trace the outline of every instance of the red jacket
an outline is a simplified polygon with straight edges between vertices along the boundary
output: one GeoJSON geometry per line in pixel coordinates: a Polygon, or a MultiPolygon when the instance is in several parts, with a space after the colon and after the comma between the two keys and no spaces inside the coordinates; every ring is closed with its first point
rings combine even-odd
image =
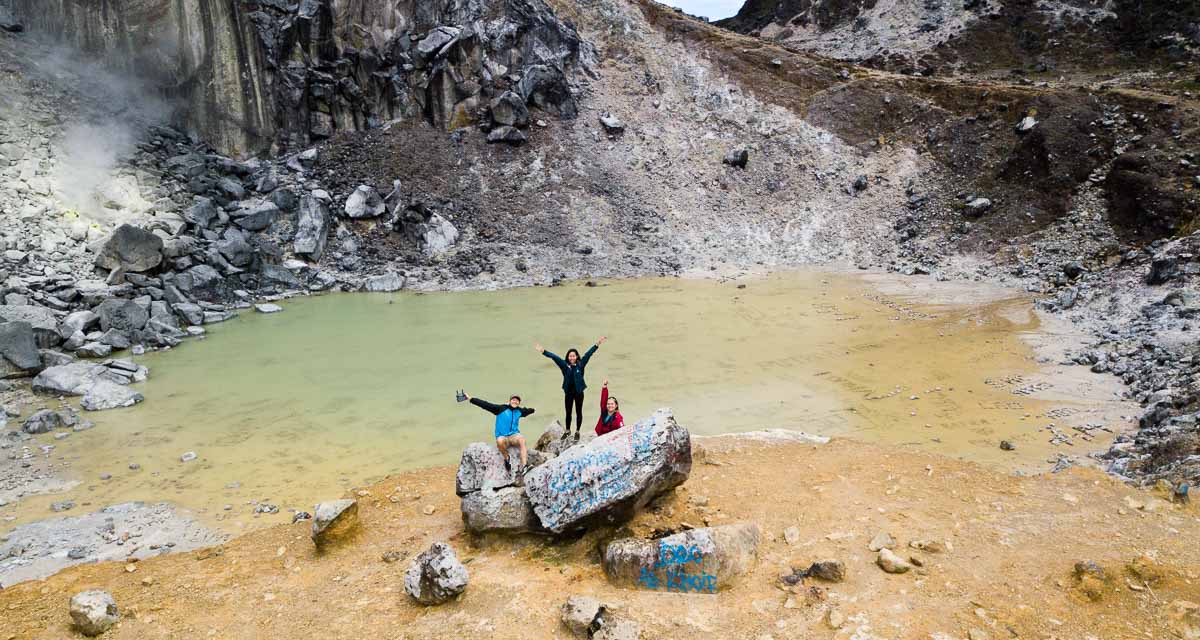
{"type": "Polygon", "coordinates": [[[596,435],[603,435],[623,427],[623,418],[619,411],[615,412],[611,419],[606,424],[605,419],[607,412],[606,406],[609,395],[607,386],[605,386],[602,391],[600,403],[600,417],[595,428],[596,435]]]}

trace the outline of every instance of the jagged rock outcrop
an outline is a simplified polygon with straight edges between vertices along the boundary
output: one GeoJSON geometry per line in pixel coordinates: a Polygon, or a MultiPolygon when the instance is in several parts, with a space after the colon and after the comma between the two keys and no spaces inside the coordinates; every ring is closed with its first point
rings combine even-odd
{"type": "Polygon", "coordinates": [[[508,94],[555,117],[574,117],[578,110],[574,85],[581,69],[595,57],[573,27],[558,18],[543,0],[449,3],[396,3],[383,0],[226,1],[120,0],[87,3],[74,0],[14,0],[14,8],[33,31],[46,32],[70,41],[111,64],[150,73],[152,80],[186,102],[188,125],[214,147],[231,154],[298,148],[341,131],[369,129],[395,119],[423,119],[448,131],[482,120],[494,98],[508,94]]]}
{"type": "Polygon", "coordinates": [[[404,585],[406,593],[424,606],[441,604],[455,597],[466,589],[469,578],[468,571],[458,559],[453,549],[445,543],[437,542],[415,558],[404,575],[404,585]]]}

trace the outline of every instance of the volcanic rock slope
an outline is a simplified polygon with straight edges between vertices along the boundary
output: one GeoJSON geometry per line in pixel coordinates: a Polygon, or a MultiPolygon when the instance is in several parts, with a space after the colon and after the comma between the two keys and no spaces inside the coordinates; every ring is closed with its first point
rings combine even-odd
{"type": "MultiPolygon", "coordinates": [[[[943,64],[865,67],[877,53],[855,50],[865,39],[849,34],[823,57],[797,50],[792,42],[739,35],[646,0],[519,0],[435,3],[318,0],[221,2],[8,0],[29,25],[27,34],[0,33],[6,51],[18,52],[39,35],[72,42],[113,68],[136,71],[163,95],[192,139],[157,128],[133,170],[120,175],[129,197],[104,199],[122,215],[96,216],[51,244],[72,262],[55,267],[77,278],[92,277],[87,241],[102,239],[118,220],[156,226],[171,254],[151,276],[207,303],[235,292],[358,287],[365,276],[394,272],[371,287],[433,289],[547,284],[562,279],[838,263],[954,278],[990,278],[1019,284],[1045,296],[1045,306],[1077,315],[1103,337],[1083,360],[1124,376],[1139,400],[1171,405],[1148,422],[1153,427],[1195,403],[1197,361],[1189,352],[1191,298],[1140,284],[1158,263],[1157,281],[1190,292],[1196,271],[1191,241],[1198,205],[1196,63],[1187,10],[1171,13],[1171,3],[1143,3],[1141,13],[1116,12],[1117,28],[1106,18],[1053,48],[1073,73],[1036,76],[1041,60],[1018,46],[1009,58],[986,52],[990,38],[946,40],[930,49],[955,58],[947,69],[970,71],[968,52],[988,62],[978,74],[937,75],[943,64]],[[1012,59],[1026,76],[990,74],[1012,59]],[[1090,51],[1116,42],[1114,58],[1093,57],[1090,51]],[[228,156],[271,151],[279,155],[239,161],[228,156]]],[[[71,154],[47,133],[35,154],[40,165],[6,156],[17,193],[22,253],[52,233],[64,206],[56,185],[40,179],[39,170],[71,154]]],[[[858,6],[751,3],[743,13],[765,7],[770,20],[752,23],[760,35],[781,16],[834,8],[831,26],[860,15],[858,6]]],[[[999,25],[1022,4],[940,8],[966,25],[984,24],[963,11],[1000,10],[999,25]]],[[[43,133],[73,114],[65,110],[33,123],[43,133]]],[[[1060,5],[1062,15],[1114,10],[1060,5]]],[[[12,150],[27,142],[16,129],[6,134],[12,150]]],[[[1129,451],[1115,468],[1131,473],[1129,451]]]]}

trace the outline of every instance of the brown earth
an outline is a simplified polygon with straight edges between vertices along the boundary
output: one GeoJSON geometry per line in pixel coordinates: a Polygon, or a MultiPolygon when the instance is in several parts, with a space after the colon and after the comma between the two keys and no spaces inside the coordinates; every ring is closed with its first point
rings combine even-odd
{"type": "Polygon", "coordinates": [[[112,592],[124,615],[105,638],[569,638],[559,621],[559,606],[572,594],[594,595],[641,624],[643,638],[1195,638],[1200,618],[1190,603],[1200,602],[1200,558],[1193,549],[1200,527],[1195,507],[1178,507],[1091,470],[1075,469],[1053,476],[1019,477],[947,458],[841,440],[826,445],[772,444],[728,437],[702,440],[690,480],[620,531],[595,531],[575,540],[500,537],[475,540],[462,530],[451,468],[438,468],[397,475],[359,492],[362,533],[342,547],[317,556],[304,523],[254,532],[218,548],[124,564],[112,563],[75,567],[43,581],[25,583],[0,591],[0,639],[71,638],[66,602],[73,593],[94,587],[112,592]],[[757,522],[765,532],[757,568],[734,587],[714,596],[625,590],[609,586],[598,563],[598,548],[613,535],[649,535],[685,525],[757,522]],[[432,609],[417,605],[403,593],[402,574],[411,558],[437,540],[448,541],[468,565],[471,584],[458,600],[432,609]],[[792,568],[830,558],[845,562],[848,578],[839,584],[811,580],[786,592],[777,579],[792,568]],[[882,530],[895,536],[897,553],[918,558],[924,567],[900,576],[877,569],[867,543],[882,530]],[[1082,589],[1072,567],[1083,559],[1103,566],[1108,578],[1082,589]],[[916,539],[944,542],[945,553],[925,553],[907,546],[916,539]],[[839,631],[829,628],[830,609],[847,618],[839,631]],[[1127,565],[1143,555],[1142,572],[1134,574],[1127,565]],[[398,552],[402,561],[384,562],[388,552],[398,552]],[[795,526],[790,545],[783,530],[795,526]]]}

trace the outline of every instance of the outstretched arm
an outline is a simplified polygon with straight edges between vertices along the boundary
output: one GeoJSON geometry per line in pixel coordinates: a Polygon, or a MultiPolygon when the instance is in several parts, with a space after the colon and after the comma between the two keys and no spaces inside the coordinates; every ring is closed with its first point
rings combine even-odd
{"type": "Polygon", "coordinates": [[[561,368],[565,368],[567,366],[565,362],[557,355],[547,350],[542,350],[542,354],[546,357],[552,360],[555,364],[561,368]]]}
{"type": "Polygon", "coordinates": [[[601,344],[607,339],[602,337],[599,341],[590,348],[583,356],[580,361],[581,368],[585,368],[593,355],[598,349],[600,344],[601,344]]]}
{"type": "Polygon", "coordinates": [[[484,410],[496,415],[503,411],[505,407],[500,405],[491,403],[478,398],[468,396],[470,403],[483,409],[484,410]]]}
{"type": "Polygon", "coordinates": [[[521,417],[525,417],[534,413],[535,409],[534,408],[522,407],[520,409],[521,417]]]}

